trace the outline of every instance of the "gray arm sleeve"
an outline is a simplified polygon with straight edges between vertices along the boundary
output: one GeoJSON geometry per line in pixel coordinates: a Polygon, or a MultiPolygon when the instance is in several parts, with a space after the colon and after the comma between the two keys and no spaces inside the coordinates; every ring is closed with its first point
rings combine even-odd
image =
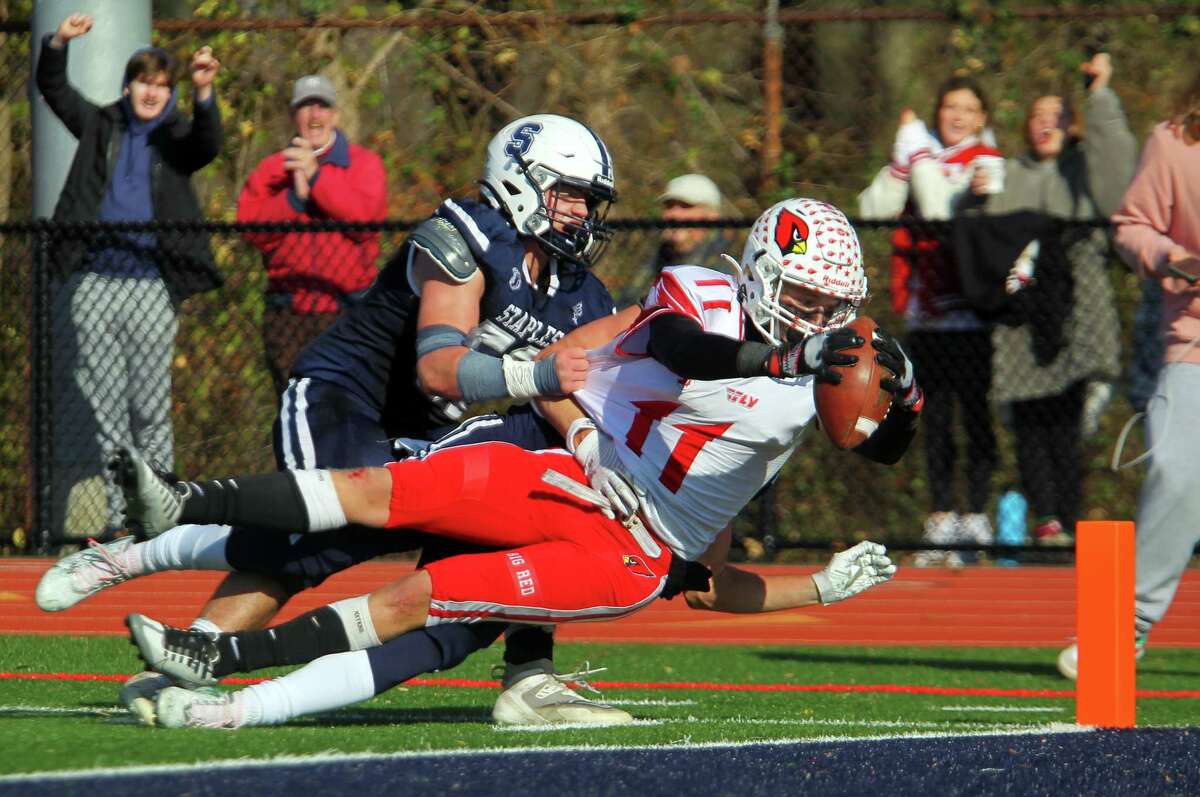
{"type": "Polygon", "coordinates": [[[479,268],[468,245],[451,222],[437,216],[425,221],[411,232],[408,241],[415,247],[430,257],[450,279],[459,284],[466,283],[479,268]]]}
{"type": "Polygon", "coordinates": [[[1086,159],[1086,170],[1089,190],[1098,210],[1098,216],[1106,218],[1116,211],[1135,172],[1138,154],[1136,137],[1132,133],[1118,97],[1111,88],[1106,87],[1090,93],[1083,106],[1087,134],[1082,144],[1086,159]]]}

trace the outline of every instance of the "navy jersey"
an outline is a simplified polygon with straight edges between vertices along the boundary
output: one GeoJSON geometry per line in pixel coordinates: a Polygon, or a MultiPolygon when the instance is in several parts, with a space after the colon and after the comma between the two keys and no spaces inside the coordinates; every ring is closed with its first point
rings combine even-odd
{"type": "MultiPolygon", "coordinates": [[[[336,384],[354,395],[364,405],[376,410],[389,437],[430,437],[432,432],[461,417],[463,405],[424,395],[417,384],[415,343],[418,297],[410,281],[411,244],[406,243],[381,271],[366,295],[302,352],[292,369],[292,377],[308,377],[336,384]]],[[[470,200],[447,199],[434,214],[451,222],[469,245],[485,281],[478,326],[469,333],[468,346],[495,356],[531,357],[578,326],[615,311],[612,298],[602,283],[590,272],[576,267],[561,275],[552,262],[550,288],[543,293],[531,285],[524,264],[524,248],[511,224],[491,206],[470,200]]]]}

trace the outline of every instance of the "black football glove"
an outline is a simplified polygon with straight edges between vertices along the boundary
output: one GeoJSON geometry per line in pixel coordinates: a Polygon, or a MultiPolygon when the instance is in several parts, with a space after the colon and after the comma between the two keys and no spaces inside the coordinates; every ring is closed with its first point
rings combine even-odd
{"type": "Polygon", "coordinates": [[[920,396],[920,389],[916,386],[914,370],[911,361],[899,343],[894,337],[880,329],[875,329],[871,346],[876,350],[875,361],[892,373],[892,376],[880,380],[880,386],[894,395],[894,400],[910,408],[918,403],[920,396]]]}
{"type": "Polygon", "coordinates": [[[862,346],[864,341],[853,329],[842,327],[830,331],[811,335],[796,344],[785,343],[771,350],[764,365],[765,372],[772,377],[787,378],[813,374],[818,382],[838,384],[842,381],[842,374],[836,368],[855,365],[858,361],[857,355],[844,354],[844,350],[862,346]]]}

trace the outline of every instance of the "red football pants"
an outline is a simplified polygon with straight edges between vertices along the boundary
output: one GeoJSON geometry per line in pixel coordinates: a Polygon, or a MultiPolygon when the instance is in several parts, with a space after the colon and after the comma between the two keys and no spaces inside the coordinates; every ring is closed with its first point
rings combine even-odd
{"type": "Polygon", "coordinates": [[[657,557],[645,551],[622,524],[606,517],[596,506],[543,483],[542,474],[550,468],[586,485],[587,479],[575,459],[565,450],[531,452],[506,443],[487,443],[441,449],[424,458],[388,464],[393,479],[388,528],[417,529],[440,536],[506,550],[490,553],[453,556],[425,566],[432,580],[432,600],[427,624],[497,620],[537,623],[613,619],[638,610],[657,597],[664,587],[672,556],[663,544],[657,557]]]}

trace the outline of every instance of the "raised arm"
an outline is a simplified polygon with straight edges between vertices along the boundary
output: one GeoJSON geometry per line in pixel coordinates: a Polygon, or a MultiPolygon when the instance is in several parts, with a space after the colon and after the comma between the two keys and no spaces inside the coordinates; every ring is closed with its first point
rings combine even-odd
{"type": "Polygon", "coordinates": [[[36,81],[39,89],[50,108],[76,138],[81,136],[87,118],[98,112],[99,107],[88,101],[69,83],[67,75],[68,56],[67,47],[69,41],[87,33],[94,26],[92,17],[82,14],[72,14],[63,20],[55,34],[44,37],[37,65],[36,81]]]}

